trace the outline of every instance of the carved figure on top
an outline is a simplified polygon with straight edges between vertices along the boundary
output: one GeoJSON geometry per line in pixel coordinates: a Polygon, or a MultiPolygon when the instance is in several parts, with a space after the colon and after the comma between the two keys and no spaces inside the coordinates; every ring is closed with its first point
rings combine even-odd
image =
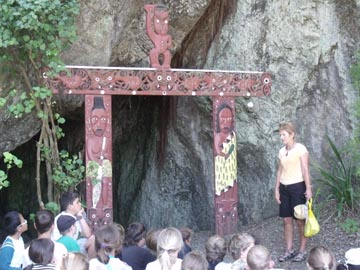
{"type": "Polygon", "coordinates": [[[106,223],[112,220],[107,220],[111,215],[106,216],[107,212],[112,211],[112,173],[111,132],[111,114],[104,104],[104,99],[108,99],[108,97],[96,96],[88,96],[86,99],[86,113],[87,117],[86,126],[86,162],[87,202],[89,209],[89,218],[92,222],[93,227],[97,227],[101,223],[106,223]]]}
{"type": "Polygon", "coordinates": [[[144,8],[147,12],[146,19],[146,27],[147,33],[155,47],[150,52],[150,64],[152,68],[170,69],[171,55],[169,50],[172,44],[172,40],[171,36],[167,34],[168,30],[169,16],[166,6],[159,4],[155,5],[145,5],[144,8]]]}

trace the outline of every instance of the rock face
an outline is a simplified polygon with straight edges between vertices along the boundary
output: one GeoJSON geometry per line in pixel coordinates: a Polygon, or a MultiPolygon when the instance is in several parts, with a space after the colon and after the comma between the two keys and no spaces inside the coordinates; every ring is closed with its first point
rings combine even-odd
{"type": "MultiPolygon", "coordinates": [[[[236,130],[238,137],[239,220],[242,225],[276,215],[277,209],[273,196],[277,165],[277,152],[281,146],[277,131],[279,121],[292,120],[298,128],[297,140],[307,145],[312,161],[322,162],[328,152],[325,136],[329,135],[340,146],[350,138],[357,123],[352,112],[357,93],[352,85],[349,70],[359,48],[360,30],[360,1],[350,0],[289,1],[227,0],[182,1],[164,1],[170,12],[170,33],[174,39],[173,67],[260,71],[272,72],[273,79],[272,93],[270,97],[245,99],[237,98],[236,130]],[[253,108],[246,107],[249,101],[255,103],[253,108]]],[[[188,97],[165,99],[161,97],[124,97],[118,96],[113,98],[114,202],[114,217],[122,223],[139,220],[152,227],[175,226],[188,226],[194,229],[214,230],[214,205],[211,103],[210,98],[188,97]],[[163,163],[159,164],[157,155],[164,128],[167,130],[167,143],[163,163]],[[172,120],[164,116],[168,113],[177,114],[172,120]]],[[[149,66],[147,55],[152,44],[145,34],[143,1],[124,1],[105,0],[99,1],[82,1],[82,13],[79,18],[79,41],[64,56],[66,63],[74,65],[149,66]]],[[[9,125],[22,125],[23,129],[16,134],[7,132],[1,133],[0,152],[10,150],[32,137],[37,127],[36,121],[27,119],[29,126],[18,123],[1,121],[1,130],[8,130],[9,125]]],[[[83,132],[83,122],[78,120],[77,128],[83,132]]]]}

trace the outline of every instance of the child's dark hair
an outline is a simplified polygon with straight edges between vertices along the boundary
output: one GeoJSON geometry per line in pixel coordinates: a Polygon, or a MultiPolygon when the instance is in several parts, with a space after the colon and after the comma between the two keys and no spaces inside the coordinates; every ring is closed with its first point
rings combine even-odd
{"type": "Polygon", "coordinates": [[[192,236],[193,232],[190,228],[186,227],[182,227],[180,228],[179,229],[179,230],[182,236],[183,240],[184,241],[189,240],[192,236]]]}
{"type": "Polygon", "coordinates": [[[75,200],[75,199],[79,198],[79,194],[75,192],[66,192],[62,194],[60,200],[61,211],[65,211],[69,205],[73,203],[75,200]]]}
{"type": "Polygon", "coordinates": [[[137,245],[139,241],[143,238],[145,238],[146,232],[145,226],[141,223],[135,222],[137,223],[130,223],[125,232],[124,246],[128,246],[137,245]]]}
{"type": "Polygon", "coordinates": [[[120,247],[122,244],[120,232],[117,226],[113,224],[108,224],[101,227],[96,231],[95,232],[95,248],[97,255],[98,260],[103,264],[107,264],[108,263],[110,258],[109,256],[112,252],[116,252],[120,247]]]}
{"type": "Polygon", "coordinates": [[[54,243],[52,240],[45,238],[39,238],[41,239],[36,239],[31,242],[29,249],[29,258],[35,263],[39,264],[46,265],[52,262],[54,250],[54,243]]]}
{"type": "Polygon", "coordinates": [[[49,231],[50,230],[54,223],[54,215],[51,211],[47,210],[41,210],[37,212],[35,218],[35,225],[36,229],[39,234],[42,234],[49,231]]]}
{"type": "Polygon", "coordinates": [[[6,214],[4,217],[4,230],[10,235],[14,235],[17,231],[18,226],[21,224],[20,213],[16,211],[11,211],[7,213],[6,214]]]}
{"type": "Polygon", "coordinates": [[[157,229],[153,229],[147,232],[145,240],[146,246],[152,253],[156,254],[157,252],[157,239],[159,234],[161,230],[157,229]]]}

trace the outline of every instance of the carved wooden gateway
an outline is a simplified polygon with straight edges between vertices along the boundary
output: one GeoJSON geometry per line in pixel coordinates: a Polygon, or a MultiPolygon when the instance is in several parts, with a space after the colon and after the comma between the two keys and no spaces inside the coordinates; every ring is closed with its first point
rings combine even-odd
{"type": "Polygon", "coordinates": [[[137,68],[87,67],[67,66],[68,72],[64,72],[52,78],[46,78],[47,85],[54,93],[77,94],[85,95],[86,163],[86,198],[88,210],[88,215],[94,228],[113,221],[112,193],[112,140],[111,117],[111,95],[199,96],[212,96],[213,100],[214,170],[215,205],[216,215],[216,232],[221,235],[232,233],[237,230],[238,213],[237,208],[238,204],[236,143],[235,122],[235,97],[240,96],[252,97],[269,95],[271,87],[271,77],[269,73],[211,70],[170,69],[171,58],[170,49],[172,41],[171,36],[167,34],[169,18],[167,9],[161,5],[146,5],[146,30],[155,47],[150,51],[150,60],[151,68],[137,68]]]}

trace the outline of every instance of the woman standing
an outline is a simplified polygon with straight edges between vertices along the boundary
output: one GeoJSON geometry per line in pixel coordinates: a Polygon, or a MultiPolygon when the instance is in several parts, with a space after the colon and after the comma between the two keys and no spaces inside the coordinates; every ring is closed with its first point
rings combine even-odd
{"type": "Polygon", "coordinates": [[[279,259],[280,262],[291,259],[294,261],[299,262],[306,259],[306,247],[307,239],[304,235],[304,230],[305,220],[297,220],[294,216],[294,208],[296,205],[303,204],[312,197],[311,185],[309,173],[309,154],[305,146],[295,141],[295,128],[293,124],[289,122],[283,123],[279,126],[280,137],[284,145],[280,150],[278,155],[279,161],[275,190],[275,199],[280,206],[279,209],[279,216],[283,218],[284,222],[284,234],[286,245],[286,252],[279,259]],[[294,232],[293,222],[294,218],[296,222],[300,241],[300,248],[297,254],[293,248],[293,238],[294,232]]]}

